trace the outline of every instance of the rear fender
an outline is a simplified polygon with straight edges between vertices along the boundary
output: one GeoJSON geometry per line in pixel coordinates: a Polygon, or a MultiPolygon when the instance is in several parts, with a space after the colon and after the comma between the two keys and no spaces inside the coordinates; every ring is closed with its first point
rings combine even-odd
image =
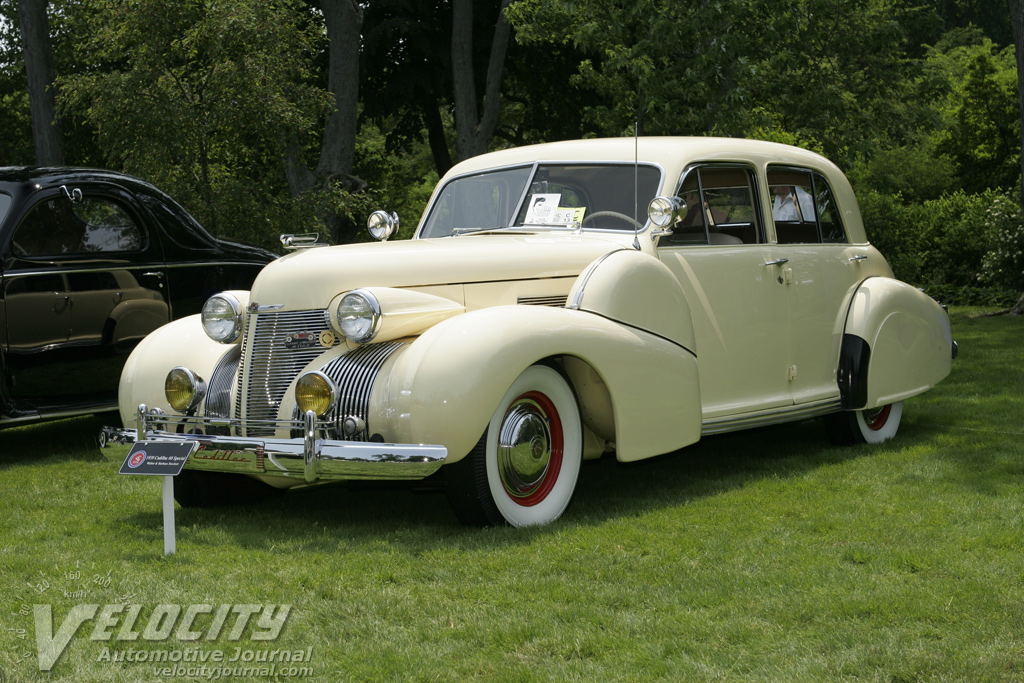
{"type": "Polygon", "coordinates": [[[892,278],[874,277],[863,282],[853,296],[846,320],[837,380],[842,394],[843,407],[847,409],[870,409],[906,399],[928,390],[949,374],[953,352],[949,317],[939,304],[918,289],[892,278]]]}

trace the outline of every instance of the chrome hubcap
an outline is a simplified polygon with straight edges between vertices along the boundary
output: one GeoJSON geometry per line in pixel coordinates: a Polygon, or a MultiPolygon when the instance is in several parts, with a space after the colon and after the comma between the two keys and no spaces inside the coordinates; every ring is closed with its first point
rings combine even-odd
{"type": "Polygon", "coordinates": [[[537,392],[530,392],[516,399],[507,409],[500,428],[497,447],[497,460],[498,472],[505,490],[510,497],[521,505],[532,505],[542,501],[553,485],[561,465],[562,453],[561,427],[556,410],[548,398],[537,392]]]}

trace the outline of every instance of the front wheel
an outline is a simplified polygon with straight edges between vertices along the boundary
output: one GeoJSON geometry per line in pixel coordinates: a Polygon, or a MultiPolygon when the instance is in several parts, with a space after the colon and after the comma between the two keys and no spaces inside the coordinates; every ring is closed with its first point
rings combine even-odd
{"type": "Polygon", "coordinates": [[[897,402],[876,408],[865,410],[839,412],[825,416],[825,425],[830,441],[837,445],[850,445],[864,443],[878,444],[893,438],[898,431],[902,415],[903,402],[897,402]]]}
{"type": "Polygon", "coordinates": [[[528,368],[513,382],[496,409],[483,436],[467,457],[445,468],[449,500],[459,520],[466,524],[481,526],[509,524],[516,527],[549,523],[561,516],[571,500],[576,484],[582,458],[582,432],[578,406],[573,391],[560,372],[546,365],[535,365],[528,368]]]}

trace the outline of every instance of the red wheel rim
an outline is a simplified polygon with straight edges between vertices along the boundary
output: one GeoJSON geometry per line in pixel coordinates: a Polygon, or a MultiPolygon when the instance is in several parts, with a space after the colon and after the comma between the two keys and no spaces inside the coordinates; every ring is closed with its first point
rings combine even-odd
{"type": "Polygon", "coordinates": [[[873,412],[865,411],[863,415],[864,421],[867,427],[872,431],[880,431],[885,425],[888,420],[891,410],[891,404],[888,404],[873,412]]]}
{"type": "Polygon", "coordinates": [[[497,465],[502,484],[510,500],[523,507],[535,506],[546,498],[556,484],[562,463],[564,447],[561,422],[556,406],[544,393],[532,391],[521,395],[510,404],[502,420],[499,432],[497,448],[497,465]]]}

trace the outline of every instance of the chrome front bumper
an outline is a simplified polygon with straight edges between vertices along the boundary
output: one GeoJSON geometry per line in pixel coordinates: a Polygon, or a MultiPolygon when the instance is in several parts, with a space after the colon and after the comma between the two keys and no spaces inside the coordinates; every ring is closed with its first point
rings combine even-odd
{"type": "Polygon", "coordinates": [[[305,415],[303,423],[294,426],[302,429],[303,437],[290,439],[256,438],[173,432],[149,427],[167,425],[168,415],[149,415],[144,404],[138,410],[137,429],[103,428],[100,435],[100,446],[104,454],[123,461],[136,441],[196,441],[200,446],[189,458],[184,467],[195,470],[301,478],[310,483],[322,480],[419,480],[436,472],[447,458],[447,448],[439,445],[378,443],[316,439],[318,428],[314,414],[310,411],[305,415]]]}

